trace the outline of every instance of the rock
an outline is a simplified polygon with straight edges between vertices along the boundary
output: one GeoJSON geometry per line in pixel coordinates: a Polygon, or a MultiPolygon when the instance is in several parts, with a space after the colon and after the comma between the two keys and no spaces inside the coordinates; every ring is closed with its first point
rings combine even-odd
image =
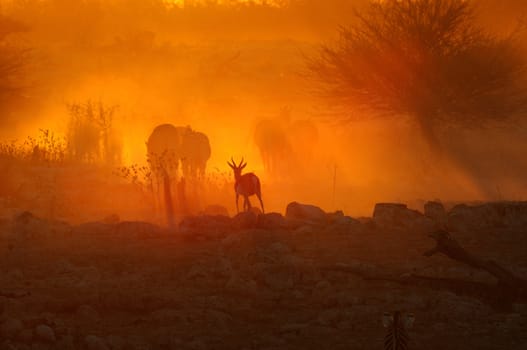
{"type": "Polygon", "coordinates": [[[445,209],[442,203],[434,201],[430,201],[424,204],[424,215],[436,221],[441,223],[445,223],[447,218],[447,214],[445,209]]]}
{"type": "Polygon", "coordinates": [[[343,216],[338,218],[332,223],[335,225],[360,225],[361,223],[360,221],[349,216],[343,216]]]}
{"type": "Polygon", "coordinates": [[[89,323],[95,323],[99,321],[100,317],[97,311],[90,306],[88,305],[82,305],[78,308],[77,313],[77,318],[89,323]]]}
{"type": "Polygon", "coordinates": [[[420,213],[414,210],[408,209],[406,204],[392,203],[377,203],[374,208],[373,219],[375,223],[380,226],[404,226],[407,221],[416,218],[420,216],[420,213]]]}
{"type": "Polygon", "coordinates": [[[208,271],[202,266],[198,264],[192,266],[186,276],[186,278],[191,280],[199,278],[207,278],[209,275],[208,271]]]}
{"type": "Polygon", "coordinates": [[[275,258],[279,258],[285,255],[290,253],[291,251],[290,247],[280,242],[272,242],[266,249],[266,253],[271,255],[275,257],[275,258]]]}
{"type": "Polygon", "coordinates": [[[42,325],[38,325],[35,329],[35,339],[36,339],[40,341],[50,343],[54,343],[56,340],[55,333],[53,329],[47,325],[41,324],[42,325]]]}
{"type": "Polygon", "coordinates": [[[216,310],[210,309],[206,311],[205,315],[205,319],[207,322],[207,324],[210,324],[217,328],[224,330],[228,328],[229,325],[232,321],[232,316],[224,312],[216,310]]]}
{"type": "MultiPolygon", "coordinates": [[[[150,321],[161,324],[173,324],[180,323],[184,322],[184,316],[181,310],[175,309],[160,309],[158,310],[152,311],[149,317],[150,321]]],[[[108,342],[110,345],[112,343],[108,342]]]]}
{"type": "Polygon", "coordinates": [[[157,236],[161,233],[161,228],[154,224],[148,222],[136,221],[124,221],[116,224],[116,233],[135,238],[145,238],[157,236]]]}
{"type": "Polygon", "coordinates": [[[0,326],[0,332],[1,338],[6,339],[12,339],[16,337],[23,329],[23,324],[20,320],[12,318],[13,319],[8,319],[3,322],[0,326]]]}
{"type": "Polygon", "coordinates": [[[25,212],[15,214],[14,219],[15,223],[20,224],[28,224],[33,221],[38,221],[42,220],[38,218],[30,212],[28,211],[23,211],[25,212]]]}
{"type": "Polygon", "coordinates": [[[73,228],[73,236],[96,235],[107,235],[111,234],[115,232],[115,225],[101,222],[87,222],[89,223],[84,223],[77,226],[73,228]]]}
{"type": "Polygon", "coordinates": [[[21,270],[17,269],[12,269],[14,270],[9,270],[7,273],[7,277],[12,280],[20,281],[24,279],[24,274],[21,270]]]}
{"type": "Polygon", "coordinates": [[[364,226],[357,220],[351,217],[347,216],[341,216],[333,220],[331,225],[327,226],[324,230],[324,232],[329,233],[340,233],[344,234],[355,233],[360,232],[364,230],[364,226]]]}
{"type": "Polygon", "coordinates": [[[240,229],[247,229],[256,228],[258,221],[258,215],[251,211],[247,211],[249,212],[241,212],[239,213],[232,219],[233,223],[233,228],[240,229]]]}
{"type": "Polygon", "coordinates": [[[30,212],[26,211],[19,214],[16,214],[14,218],[13,228],[13,232],[17,237],[26,238],[47,237],[53,234],[66,235],[70,234],[72,230],[70,225],[65,222],[61,221],[46,220],[35,216],[30,212]]]}
{"type": "Polygon", "coordinates": [[[312,292],[312,297],[315,299],[321,300],[325,300],[329,295],[333,293],[333,289],[331,284],[329,281],[325,280],[320,280],[315,286],[315,287],[312,292]]]}
{"type": "Polygon", "coordinates": [[[257,282],[251,279],[247,280],[242,278],[235,274],[233,274],[230,279],[226,282],[225,287],[226,290],[231,292],[250,297],[257,295],[258,291],[258,287],[257,282]]]}
{"type": "Polygon", "coordinates": [[[116,224],[120,222],[120,218],[119,215],[115,214],[112,214],[107,216],[101,221],[105,224],[116,224]]]}
{"type": "Polygon", "coordinates": [[[104,341],[104,340],[97,336],[93,335],[89,335],[85,337],[84,342],[85,345],[87,350],[110,350],[104,341]]]}
{"type": "Polygon", "coordinates": [[[205,350],[209,348],[204,340],[200,339],[196,339],[191,341],[186,344],[186,348],[190,350],[205,350]]]}
{"type": "Polygon", "coordinates": [[[286,218],[288,219],[299,220],[317,223],[326,223],[328,219],[327,214],[320,208],[316,206],[307,204],[301,204],[297,202],[292,202],[287,205],[286,210],[286,218]]]}
{"type": "Polygon", "coordinates": [[[65,335],[58,340],[56,344],[56,349],[65,350],[76,350],[77,348],[75,345],[74,339],[72,335],[65,335]]]}
{"type": "Polygon", "coordinates": [[[344,217],[344,215],[343,211],[339,210],[332,213],[328,213],[326,214],[327,218],[327,220],[329,223],[333,223],[340,219],[344,217]]]}
{"type": "Polygon", "coordinates": [[[477,228],[515,227],[522,227],[527,225],[527,202],[493,202],[479,205],[470,206],[463,204],[454,206],[448,213],[448,226],[455,230],[465,230],[477,228]]]}
{"type": "Polygon", "coordinates": [[[111,350],[120,350],[124,349],[125,345],[125,341],[122,337],[113,335],[109,335],[111,336],[106,337],[106,343],[111,350]]]}
{"type": "Polygon", "coordinates": [[[300,226],[294,230],[295,234],[302,235],[308,235],[313,234],[315,230],[314,229],[312,226],[303,224],[305,225],[300,226]]]}
{"type": "Polygon", "coordinates": [[[317,322],[322,325],[325,326],[336,326],[336,325],[340,319],[341,315],[341,313],[339,309],[333,308],[332,309],[328,309],[321,311],[319,315],[318,314],[317,322]]]}
{"type": "Polygon", "coordinates": [[[279,213],[265,213],[267,214],[262,214],[258,216],[257,225],[258,228],[266,229],[270,230],[279,229],[287,227],[287,224],[285,218],[279,213]]]}
{"type": "Polygon", "coordinates": [[[296,323],[292,323],[284,325],[280,329],[281,333],[298,333],[304,329],[308,326],[308,324],[296,323]]]}
{"type": "Polygon", "coordinates": [[[283,292],[283,291],[291,289],[294,285],[294,280],[289,271],[285,271],[280,269],[271,269],[264,274],[262,279],[264,284],[265,285],[272,290],[277,291],[283,292]]]}
{"type": "Polygon", "coordinates": [[[228,218],[229,214],[227,208],[223,206],[219,205],[209,205],[204,209],[202,214],[204,215],[211,216],[227,216],[228,218]]]}
{"type": "Polygon", "coordinates": [[[219,258],[215,265],[214,270],[213,268],[214,274],[215,275],[224,278],[229,278],[233,273],[233,268],[231,263],[228,259],[224,258],[219,258]]]}
{"type": "Polygon", "coordinates": [[[222,215],[200,215],[196,216],[188,216],[183,219],[179,225],[179,231],[184,234],[205,236],[212,238],[223,235],[231,229],[232,225],[232,220],[230,217],[222,215]]]}
{"type": "Polygon", "coordinates": [[[66,260],[59,260],[56,265],[55,270],[57,274],[67,274],[72,273],[76,271],[76,268],[70,261],[66,260]]]}
{"type": "Polygon", "coordinates": [[[221,248],[225,251],[234,250],[238,250],[244,246],[244,241],[242,238],[241,233],[235,233],[227,236],[221,240],[221,248]]]}
{"type": "Polygon", "coordinates": [[[18,333],[18,334],[16,338],[19,341],[25,344],[29,344],[32,342],[33,338],[33,330],[29,329],[25,329],[18,333]]]}
{"type": "Polygon", "coordinates": [[[21,350],[21,348],[16,346],[12,344],[8,341],[4,341],[6,342],[0,342],[0,349],[3,350],[21,350]]]}
{"type": "Polygon", "coordinates": [[[257,216],[263,214],[262,210],[258,207],[254,206],[251,206],[249,210],[251,212],[257,215],[257,216]]]}
{"type": "Polygon", "coordinates": [[[90,266],[85,268],[80,268],[77,270],[82,276],[82,281],[78,283],[80,284],[77,286],[81,286],[81,285],[93,287],[95,285],[100,282],[101,278],[101,274],[99,270],[94,266],[90,266]]]}
{"type": "Polygon", "coordinates": [[[430,232],[437,228],[437,224],[431,219],[426,217],[416,210],[408,209],[405,204],[393,203],[377,203],[374,210],[373,219],[376,226],[383,228],[403,229],[412,231],[423,232],[430,232]]]}

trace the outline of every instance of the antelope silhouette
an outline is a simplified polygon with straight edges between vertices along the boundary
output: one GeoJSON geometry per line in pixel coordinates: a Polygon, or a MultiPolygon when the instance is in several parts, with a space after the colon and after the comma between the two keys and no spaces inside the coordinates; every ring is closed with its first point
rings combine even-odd
{"type": "Polygon", "coordinates": [[[247,173],[242,175],[242,170],[246,167],[247,163],[245,163],[243,158],[237,166],[235,162],[231,157],[231,162],[226,162],[234,171],[235,183],[234,187],[236,195],[236,206],[238,214],[239,212],[239,207],[238,203],[239,199],[239,195],[244,197],[244,211],[248,211],[252,208],[249,200],[249,196],[253,195],[257,196],[261,204],[262,212],[264,212],[264,205],[261,196],[261,186],[259,178],[253,173],[247,173]]]}

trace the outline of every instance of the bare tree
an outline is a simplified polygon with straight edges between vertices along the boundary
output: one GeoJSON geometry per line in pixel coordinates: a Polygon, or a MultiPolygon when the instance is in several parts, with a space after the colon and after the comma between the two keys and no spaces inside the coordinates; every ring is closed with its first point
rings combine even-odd
{"type": "Polygon", "coordinates": [[[476,24],[474,6],[471,1],[459,0],[388,0],[381,2],[372,2],[367,9],[355,13],[356,19],[350,27],[340,27],[340,40],[335,44],[322,46],[317,56],[308,59],[309,75],[318,82],[319,92],[349,109],[362,108],[381,116],[407,116],[416,123],[432,151],[440,153],[442,149],[440,141],[439,132],[443,126],[466,127],[480,127],[494,121],[500,122],[527,114],[527,86],[525,78],[526,63],[518,47],[518,30],[505,37],[490,34],[476,24]]]}
{"type": "Polygon", "coordinates": [[[5,112],[5,110],[10,104],[10,100],[19,96],[23,87],[23,70],[26,66],[28,62],[28,50],[19,47],[9,40],[11,35],[25,30],[25,26],[20,23],[0,15],[0,111],[5,112]]]}

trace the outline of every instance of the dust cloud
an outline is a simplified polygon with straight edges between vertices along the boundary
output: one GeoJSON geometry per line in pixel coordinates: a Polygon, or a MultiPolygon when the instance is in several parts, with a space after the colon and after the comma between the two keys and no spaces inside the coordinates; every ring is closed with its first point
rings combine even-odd
{"type": "MultiPolygon", "coordinates": [[[[1,18],[19,23],[21,28],[7,35],[4,45],[27,51],[27,62],[19,78],[23,89],[2,106],[0,138],[6,142],[38,136],[40,129],[53,131],[57,137],[67,137],[71,131],[71,106],[92,103],[115,108],[112,117],[112,135],[120,145],[120,161],[105,167],[92,160],[77,168],[98,167],[103,179],[91,182],[96,175],[78,176],[78,172],[70,169],[70,175],[51,174],[55,196],[63,199],[54,210],[64,217],[75,216],[74,220],[96,219],[115,212],[124,217],[149,219],[151,207],[156,207],[154,199],[145,200],[147,193],[129,195],[124,179],[114,174],[116,168],[147,165],[145,143],[155,126],[165,123],[189,127],[208,135],[212,152],[206,171],[217,189],[194,187],[185,195],[195,200],[192,211],[196,212],[209,205],[222,205],[235,212],[232,173],[226,162],[233,157],[237,162],[243,157],[248,163],[247,169],[261,177],[266,210],[282,212],[290,201],[309,202],[330,211],[341,210],[354,216],[370,215],[375,202],[404,202],[419,208],[425,200],[439,199],[445,202],[514,199],[525,199],[527,194],[525,149],[527,128],[523,125],[507,128],[463,131],[447,130],[441,138],[447,152],[441,160],[430,151],[411,122],[403,119],[383,120],[351,110],[338,110],[313,94],[305,76],[305,57],[313,54],[321,42],[335,39],[338,24],[348,24],[354,7],[361,7],[366,1],[287,1],[245,4],[229,1],[206,5],[190,2],[172,4],[162,1],[67,1],[63,0],[27,1],[2,1],[1,18]],[[68,192],[84,187],[93,189],[76,197],[68,192]],[[337,121],[350,115],[353,121],[344,123],[337,121]]],[[[481,21],[496,31],[527,8],[522,1],[488,1],[482,6],[481,21]],[[489,13],[500,14],[491,20],[489,13]]],[[[27,179],[34,175],[32,171],[3,164],[13,178],[4,181],[0,195],[13,196],[25,192],[40,191],[27,179]]],[[[31,205],[36,209],[40,202],[33,200],[31,205]]]]}

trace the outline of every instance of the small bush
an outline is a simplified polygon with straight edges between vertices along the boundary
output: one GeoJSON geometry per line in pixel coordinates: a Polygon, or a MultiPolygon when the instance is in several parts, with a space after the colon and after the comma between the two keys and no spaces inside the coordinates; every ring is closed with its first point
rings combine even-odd
{"type": "Polygon", "coordinates": [[[72,160],[91,163],[100,162],[109,165],[120,164],[122,153],[122,145],[114,128],[113,122],[117,106],[107,106],[100,102],[96,103],[89,101],[83,104],[77,103],[68,105],[70,119],[69,119],[67,136],[68,152],[72,160]]]}
{"type": "Polygon", "coordinates": [[[67,151],[66,146],[66,140],[57,136],[51,131],[47,129],[39,129],[39,134],[36,138],[32,137],[27,137],[27,139],[21,143],[15,140],[13,141],[0,143],[0,158],[11,160],[30,161],[36,163],[59,164],[63,164],[66,158],[67,151]]]}

